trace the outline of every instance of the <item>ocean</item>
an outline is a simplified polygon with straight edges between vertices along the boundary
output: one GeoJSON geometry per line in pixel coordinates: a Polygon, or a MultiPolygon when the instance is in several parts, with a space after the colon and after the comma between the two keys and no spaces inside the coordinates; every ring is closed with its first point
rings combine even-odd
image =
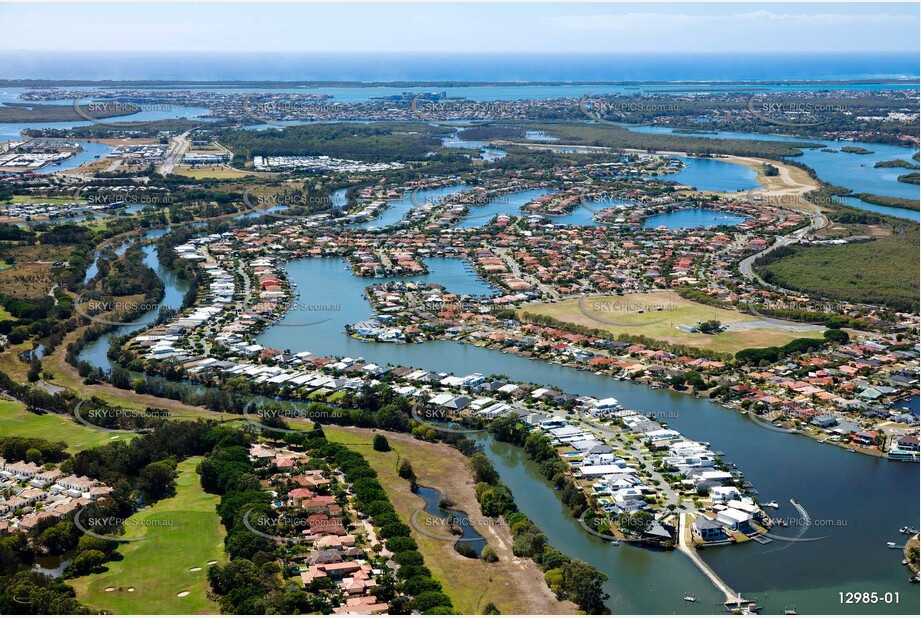
{"type": "Polygon", "coordinates": [[[562,54],[509,54],[485,53],[451,54],[424,53],[412,54],[282,54],[172,52],[166,53],[90,53],[30,52],[5,50],[0,53],[0,79],[105,80],[168,80],[187,81],[204,80],[359,81],[485,81],[490,82],[591,81],[610,82],[633,81],[690,81],[779,80],[839,80],[919,78],[918,54],[896,53],[752,53],[676,54],[672,53],[562,54]]]}

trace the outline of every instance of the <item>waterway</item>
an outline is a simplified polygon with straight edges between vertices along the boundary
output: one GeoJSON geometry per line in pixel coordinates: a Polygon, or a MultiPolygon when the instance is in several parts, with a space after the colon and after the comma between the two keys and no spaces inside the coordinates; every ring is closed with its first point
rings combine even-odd
{"type": "MultiPolygon", "coordinates": [[[[144,264],[151,268],[164,283],[165,289],[164,297],[156,308],[148,311],[138,318],[132,320],[132,324],[121,326],[84,347],[78,356],[79,361],[87,361],[92,365],[109,371],[112,366],[107,356],[110,340],[141,329],[144,324],[151,324],[158,318],[161,307],[178,310],[182,305],[183,298],[189,286],[187,281],[179,278],[160,263],[157,247],[153,244],[148,244],[141,248],[144,254],[144,264]]],[[[155,238],[166,234],[169,228],[160,228],[147,233],[146,238],[155,238]]]]}
{"type": "Polygon", "coordinates": [[[443,138],[442,143],[443,147],[477,150],[479,150],[479,159],[486,161],[494,161],[505,157],[509,153],[500,149],[487,147],[486,143],[478,141],[464,140],[458,137],[457,130],[453,135],[443,138]]]}
{"type": "Polygon", "coordinates": [[[664,180],[674,181],[680,184],[692,186],[701,191],[729,192],[744,191],[757,188],[761,186],[756,180],[756,172],[745,167],[719,159],[682,157],[678,157],[684,164],[684,168],[679,172],[658,177],[664,180]]]}
{"type": "MultiPolygon", "coordinates": [[[[885,548],[886,541],[904,542],[897,528],[907,525],[917,526],[918,468],[911,464],[889,462],[859,455],[806,438],[767,430],[741,415],[704,400],[626,382],[456,342],[436,341],[413,346],[362,342],[344,335],[343,326],[369,317],[372,312],[363,292],[366,285],[384,280],[355,278],[342,259],[321,258],[295,261],[285,266],[291,281],[299,286],[302,304],[326,305],[327,312],[293,311],[257,338],[265,346],[326,355],[362,357],[373,363],[403,365],[459,374],[478,373],[507,375],[510,380],[551,385],[568,392],[601,397],[615,397],[628,408],[668,415],[669,425],[692,439],[708,441],[739,467],[759,491],[761,500],[781,503],[780,516],[798,517],[789,505],[790,497],[798,499],[816,523],[802,533],[805,538],[828,537],[814,542],[754,544],[705,550],[703,557],[729,585],[775,614],[792,604],[802,613],[873,613],[880,607],[838,604],[838,591],[900,592],[901,604],[884,608],[890,612],[918,614],[918,589],[908,583],[909,572],[901,565],[901,553],[885,548]],[[330,321],[312,326],[287,326],[286,324],[326,319],[330,321]]],[[[584,531],[565,511],[551,487],[520,449],[480,436],[486,451],[513,492],[520,509],[546,532],[551,543],[562,551],[594,565],[608,575],[609,606],[617,613],[713,613],[721,597],[708,581],[683,555],[627,546],[612,546],[584,531]],[[701,599],[694,605],[681,600],[687,591],[701,599]]],[[[486,294],[492,291],[463,261],[453,258],[431,258],[425,261],[431,272],[413,280],[439,283],[458,294],[486,294]]],[[[179,307],[186,285],[159,265],[155,246],[146,246],[145,260],[167,284],[163,306],[179,307]]],[[[79,358],[108,369],[108,336],[84,349],[79,358]]],[[[138,329],[132,326],[119,328],[115,336],[138,329]]],[[[167,229],[149,231],[148,238],[164,234],[167,229]]],[[[155,320],[155,310],[141,320],[155,320]]]]}
{"type": "MultiPolygon", "coordinates": [[[[92,264],[87,269],[84,280],[84,284],[88,283],[91,279],[97,275],[99,271],[99,261],[103,251],[100,250],[95,252],[92,264]]],[[[133,243],[135,241],[126,240],[113,249],[116,256],[122,256],[133,243]]]]}
{"type": "Polygon", "coordinates": [[[525,213],[520,209],[538,198],[550,193],[550,191],[538,189],[500,195],[483,205],[468,205],[469,214],[452,227],[455,229],[471,229],[487,225],[496,215],[503,214],[515,216],[530,216],[535,213],[525,213]]]}
{"type": "Polygon", "coordinates": [[[657,228],[663,226],[669,229],[677,229],[711,227],[722,225],[731,226],[738,225],[748,220],[746,217],[703,208],[678,210],[649,217],[644,223],[643,228],[657,228]]]}
{"type": "Polygon", "coordinates": [[[429,487],[419,486],[417,493],[425,502],[424,512],[442,522],[453,519],[460,528],[462,533],[454,545],[455,549],[459,550],[464,546],[471,548],[476,556],[480,556],[487,543],[486,539],[471,525],[469,515],[461,511],[450,509],[441,509],[440,504],[442,496],[438,490],[429,487]]]}
{"type": "MultiPolygon", "coordinates": [[[[305,303],[321,303],[332,309],[324,313],[293,311],[258,338],[261,345],[320,354],[359,357],[384,365],[389,363],[463,374],[476,372],[502,374],[513,380],[553,385],[568,392],[619,399],[625,406],[647,412],[669,413],[669,425],[693,439],[710,441],[713,448],[724,452],[759,490],[761,500],[781,502],[780,516],[796,517],[787,502],[792,496],[801,502],[814,520],[827,520],[831,523],[811,526],[803,537],[829,537],[816,542],[755,544],[706,550],[702,555],[729,585],[775,613],[792,604],[804,613],[871,612],[880,608],[864,606],[838,606],[838,591],[900,592],[902,604],[885,610],[916,615],[919,609],[917,589],[911,586],[899,553],[885,548],[886,541],[901,542],[898,527],[917,524],[918,467],[861,456],[805,438],[766,430],[743,416],[706,401],[596,375],[448,340],[412,345],[365,343],[346,336],[341,327],[368,317],[372,313],[362,291],[372,281],[352,276],[341,259],[321,258],[295,261],[286,266],[305,303]],[[329,317],[331,321],[306,328],[285,326],[285,322],[315,321],[329,317]]],[[[608,575],[609,606],[617,613],[713,613],[721,597],[704,576],[682,555],[622,545],[615,547],[585,532],[566,512],[546,480],[520,449],[480,436],[486,451],[513,492],[520,509],[545,530],[551,543],[565,553],[588,561],[608,575]],[[688,591],[701,600],[694,605],[681,600],[688,591]]],[[[456,293],[480,293],[489,287],[454,258],[431,259],[431,274],[416,278],[440,283],[456,293]]],[[[186,287],[158,265],[154,248],[149,246],[146,260],[167,283],[163,304],[177,307],[186,287]]],[[[83,351],[80,358],[107,368],[105,337],[83,351]]]]}
{"type": "MultiPolygon", "coordinates": [[[[702,556],[730,586],[777,613],[792,603],[802,612],[874,611],[874,607],[838,606],[837,591],[899,591],[902,599],[900,607],[886,607],[887,611],[918,613],[917,589],[911,586],[900,555],[884,546],[887,541],[900,541],[898,527],[917,524],[918,467],[861,456],[802,437],[773,432],[756,425],[746,417],[705,400],[647,387],[448,340],[414,345],[399,345],[361,342],[346,336],[341,327],[368,317],[372,312],[362,293],[367,281],[353,276],[337,258],[298,260],[287,265],[288,275],[302,293],[301,302],[338,307],[338,311],[314,312],[294,311],[259,337],[261,345],[325,355],[360,357],[382,365],[393,364],[461,374],[477,373],[506,375],[511,380],[552,385],[565,391],[598,397],[616,397],[624,406],[642,411],[669,414],[669,425],[692,439],[708,441],[746,474],[764,501],[777,500],[781,505],[780,516],[797,517],[787,501],[795,497],[815,520],[834,520],[834,525],[812,526],[803,537],[829,537],[815,542],[756,544],[707,550],[702,556]],[[309,327],[289,327],[284,324],[327,319],[331,321],[309,327]]],[[[719,596],[709,582],[680,554],[604,544],[587,533],[565,514],[534,466],[523,465],[523,455],[507,444],[487,448],[504,481],[510,485],[523,512],[536,521],[560,550],[590,561],[610,576],[611,605],[617,612],[711,612],[719,596]],[[700,604],[687,604],[681,600],[687,590],[703,598],[700,604]]],[[[461,282],[440,280],[437,266],[427,278],[447,285],[449,291],[461,282]]],[[[472,281],[477,275],[464,269],[463,274],[472,281]]]]}
{"type": "Polygon", "coordinates": [[[350,226],[355,229],[384,228],[398,223],[414,209],[427,204],[444,204],[450,196],[471,188],[467,185],[453,185],[434,189],[424,190],[408,193],[398,200],[387,201],[387,208],[375,219],[350,226]]]}
{"type": "MultiPolygon", "coordinates": [[[[713,139],[729,139],[821,143],[821,148],[803,150],[803,155],[788,159],[800,162],[814,169],[820,179],[834,185],[848,188],[854,192],[913,199],[919,199],[919,189],[917,185],[898,182],[897,177],[912,171],[904,168],[874,168],[877,162],[899,159],[916,163],[911,157],[918,149],[901,146],[863,142],[810,139],[779,135],[722,131],[716,131],[698,136],[713,139]],[[861,155],[844,152],[840,149],[848,146],[864,148],[872,153],[861,155]]],[[[897,217],[918,220],[918,213],[908,210],[875,205],[853,198],[845,198],[845,202],[854,207],[897,217]]],[[[628,126],[630,130],[642,133],[673,134],[676,129],[659,126],[628,126]]],[[[680,174],[670,177],[679,178],[680,174]]]]}
{"type": "MultiPolygon", "coordinates": [[[[114,148],[97,142],[69,139],[64,141],[78,144],[83,150],[59,164],[48,165],[39,169],[36,173],[48,173],[72,170],[82,165],[106,157],[114,148]]],[[[143,111],[133,115],[108,118],[104,122],[143,122],[181,118],[198,118],[209,111],[205,108],[172,106],[169,110],[143,111]]],[[[27,129],[51,129],[64,130],[72,128],[91,125],[91,121],[67,122],[58,122],[0,123],[0,142],[22,140],[21,132],[27,129]]],[[[0,103],[7,101],[23,102],[18,99],[19,93],[26,89],[8,89],[0,93],[0,103]]],[[[87,99],[80,104],[92,102],[92,99],[87,99]]],[[[59,105],[61,101],[53,103],[59,105]]],[[[66,104],[73,103],[67,100],[66,104]]]]}

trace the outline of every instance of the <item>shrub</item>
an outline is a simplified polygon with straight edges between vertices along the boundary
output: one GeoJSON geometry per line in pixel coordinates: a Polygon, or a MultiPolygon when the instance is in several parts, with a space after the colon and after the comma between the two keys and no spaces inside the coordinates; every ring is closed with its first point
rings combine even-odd
{"type": "Polygon", "coordinates": [[[391,450],[391,448],[385,436],[381,434],[375,434],[373,441],[373,450],[381,452],[387,452],[391,450]]]}

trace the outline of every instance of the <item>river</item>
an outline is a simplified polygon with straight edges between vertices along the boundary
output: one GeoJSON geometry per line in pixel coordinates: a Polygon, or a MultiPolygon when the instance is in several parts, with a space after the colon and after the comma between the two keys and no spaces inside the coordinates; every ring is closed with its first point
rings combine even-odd
{"type": "MultiPolygon", "coordinates": [[[[901,563],[901,554],[884,547],[887,541],[901,542],[898,527],[917,524],[918,487],[917,467],[857,455],[801,437],[766,430],[743,416],[704,400],[536,361],[483,348],[447,341],[427,342],[416,346],[360,342],[341,333],[342,326],[368,317],[371,312],[362,290],[373,281],[352,276],[341,259],[317,258],[288,263],[288,275],[305,296],[302,302],[317,302],[339,310],[318,314],[293,311],[258,338],[263,345],[333,355],[359,357],[382,364],[397,364],[462,374],[477,372],[503,374],[514,380],[554,385],[566,391],[598,397],[616,397],[627,407],[649,412],[668,413],[669,425],[692,439],[707,440],[740,468],[760,492],[759,498],[781,502],[780,515],[796,517],[787,504],[792,496],[801,502],[814,520],[834,520],[834,525],[813,526],[804,537],[831,536],[817,542],[756,544],[707,550],[702,554],[730,586],[776,613],[791,604],[808,613],[869,612],[880,609],[869,606],[838,606],[838,591],[901,592],[901,605],[885,610],[910,614],[919,612],[917,590],[908,583],[909,573],[901,563]],[[331,321],[310,327],[287,327],[285,323],[327,318],[331,321]],[[306,297],[309,290],[323,290],[323,294],[306,297]]],[[[588,561],[608,575],[609,606],[617,613],[712,613],[721,596],[683,555],[624,545],[613,547],[586,533],[568,514],[535,465],[517,447],[479,438],[523,511],[546,532],[551,543],[565,553],[588,561]],[[701,600],[693,605],[682,600],[687,591],[701,600]]],[[[415,279],[441,283],[456,293],[483,293],[489,287],[455,258],[428,261],[431,273],[415,279]]],[[[178,306],[186,287],[158,264],[154,246],[147,246],[145,260],[167,283],[163,305],[178,306]]],[[[84,349],[80,358],[108,368],[106,337],[84,349]]],[[[117,335],[136,328],[122,327],[117,335]]]]}
{"type": "MultiPolygon", "coordinates": [[[[909,572],[901,564],[901,554],[885,547],[886,541],[904,542],[897,528],[906,525],[918,526],[918,468],[914,465],[889,462],[855,454],[805,438],[766,430],[745,417],[705,400],[637,385],[470,345],[447,341],[427,342],[418,346],[360,342],[343,334],[343,325],[365,319],[372,313],[363,293],[365,285],[385,280],[354,277],[343,259],[327,258],[293,261],[285,266],[289,277],[302,293],[302,302],[324,304],[326,311],[292,311],[257,338],[262,345],[318,354],[359,357],[384,365],[395,364],[460,374],[476,372],[502,374],[512,380],[552,385],[570,393],[618,398],[625,407],[662,414],[668,411],[669,425],[692,439],[707,441],[733,461],[760,492],[759,499],[781,503],[780,516],[797,517],[788,500],[795,497],[815,520],[829,520],[827,524],[812,526],[803,537],[828,537],[816,542],[756,544],[707,550],[701,554],[731,586],[775,614],[792,604],[802,613],[876,612],[880,607],[854,605],[838,606],[838,591],[900,592],[901,605],[885,607],[886,612],[918,614],[918,590],[908,583],[909,572]],[[308,327],[285,324],[326,319],[330,321],[308,327]]],[[[520,509],[546,532],[551,543],[566,554],[588,561],[608,575],[609,606],[617,613],[713,613],[721,598],[711,584],[680,554],[621,545],[614,547],[588,534],[565,511],[551,487],[519,448],[481,436],[484,448],[514,494],[520,509]],[[688,591],[701,600],[693,605],[682,600],[688,591]]],[[[458,294],[489,294],[492,289],[458,258],[433,258],[426,261],[431,273],[412,279],[439,283],[458,294]]],[[[155,245],[144,246],[145,260],[167,284],[163,306],[180,307],[186,284],[159,265],[155,245]]],[[[79,358],[108,369],[108,336],[84,348],[79,358]]],[[[135,325],[118,328],[114,336],[136,330],[135,325]]],[[[147,238],[161,236],[167,229],[149,231],[147,238]]],[[[156,319],[152,311],[140,321],[156,319]]]]}
{"type": "MultiPolygon", "coordinates": [[[[874,611],[872,607],[838,607],[837,591],[899,591],[903,604],[886,610],[917,614],[919,599],[898,553],[886,548],[886,541],[902,541],[897,529],[907,524],[917,527],[918,475],[916,466],[879,460],[800,437],[767,430],[743,416],[705,400],[609,378],[452,341],[435,341],[413,346],[362,342],[344,335],[342,326],[367,318],[372,312],[362,293],[365,286],[384,279],[364,280],[350,274],[342,259],[322,258],[293,261],[286,266],[289,278],[302,292],[302,303],[319,303],[339,310],[320,312],[293,311],[257,339],[264,346],[327,355],[362,357],[371,362],[410,366],[459,374],[504,374],[512,380],[553,385],[565,391],[598,397],[616,397],[627,407],[647,412],[668,413],[669,425],[692,439],[710,442],[715,450],[723,451],[757,488],[763,501],[778,500],[780,516],[797,517],[787,501],[795,497],[815,520],[836,520],[837,524],[810,528],[803,537],[830,536],[817,542],[755,544],[706,550],[702,555],[732,587],[777,613],[792,603],[802,612],[874,611]],[[284,324],[327,319],[331,321],[309,327],[289,327],[284,324]],[[323,290],[323,294],[307,295],[307,290],[323,290]]],[[[522,465],[522,454],[510,445],[491,445],[486,450],[515,494],[522,511],[538,523],[562,552],[589,560],[608,574],[615,612],[663,612],[711,611],[719,595],[682,555],[623,546],[608,546],[583,531],[563,510],[534,466],[522,465]],[[696,605],[681,601],[687,590],[704,599],[696,605]]],[[[462,293],[477,276],[468,270],[455,271],[449,276],[436,266],[424,279],[446,285],[448,290],[462,293]]]]}
{"type": "MultiPolygon", "coordinates": [[[[874,168],[877,162],[900,159],[917,164],[911,157],[919,149],[895,145],[848,141],[837,141],[801,138],[779,135],[722,131],[715,131],[695,136],[713,139],[731,139],[821,143],[823,148],[803,150],[803,155],[788,159],[800,162],[814,169],[820,179],[833,185],[846,187],[856,193],[865,193],[919,200],[919,186],[898,182],[897,177],[912,171],[904,168],[874,168]],[[841,148],[849,146],[863,148],[872,152],[864,155],[842,152],[841,148]]],[[[871,204],[855,198],[844,198],[844,202],[854,207],[901,218],[918,220],[918,213],[914,211],[871,204]]],[[[673,134],[675,129],[658,126],[628,126],[630,130],[644,133],[673,134]]],[[[670,177],[677,179],[679,175],[670,177]]]]}
{"type": "MultiPolygon", "coordinates": [[[[153,323],[157,318],[161,308],[179,309],[182,305],[184,296],[189,287],[188,281],[179,278],[160,263],[157,246],[153,244],[149,244],[142,247],[144,255],[143,263],[151,268],[164,283],[165,287],[165,294],[158,306],[132,321],[133,324],[121,326],[85,346],[77,356],[80,361],[87,361],[92,365],[109,371],[112,366],[107,356],[110,340],[138,330],[143,327],[139,323],[148,324],[153,323]]],[[[167,228],[158,228],[147,233],[146,238],[155,238],[167,233],[167,228]]],[[[91,268],[96,267],[95,262],[91,268]]]]}

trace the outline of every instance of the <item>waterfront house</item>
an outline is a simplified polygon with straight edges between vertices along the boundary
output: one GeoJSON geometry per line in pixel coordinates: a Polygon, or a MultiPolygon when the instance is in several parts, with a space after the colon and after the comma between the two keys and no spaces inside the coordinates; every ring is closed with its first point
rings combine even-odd
{"type": "Polygon", "coordinates": [[[717,522],[702,515],[696,518],[692,524],[692,531],[705,542],[717,542],[726,540],[727,536],[722,526],[717,522]]]}
{"type": "Polygon", "coordinates": [[[726,508],[718,512],[716,517],[717,521],[723,524],[728,528],[732,530],[738,530],[751,520],[751,515],[744,511],[732,508],[726,508]]]}
{"type": "Polygon", "coordinates": [[[900,437],[895,440],[896,448],[903,451],[908,451],[918,453],[919,451],[919,437],[916,433],[912,435],[905,435],[900,437]]]}
{"type": "Polygon", "coordinates": [[[597,416],[616,411],[620,409],[620,406],[618,400],[614,398],[604,398],[593,403],[589,409],[590,414],[597,416]]]}
{"type": "Polygon", "coordinates": [[[638,488],[633,487],[621,489],[612,492],[611,499],[614,505],[614,511],[617,513],[632,513],[646,508],[647,504],[643,497],[643,492],[638,488]]]}
{"type": "Polygon", "coordinates": [[[741,495],[737,488],[730,486],[718,486],[710,488],[710,498],[715,503],[724,503],[741,498],[741,495]]]}

